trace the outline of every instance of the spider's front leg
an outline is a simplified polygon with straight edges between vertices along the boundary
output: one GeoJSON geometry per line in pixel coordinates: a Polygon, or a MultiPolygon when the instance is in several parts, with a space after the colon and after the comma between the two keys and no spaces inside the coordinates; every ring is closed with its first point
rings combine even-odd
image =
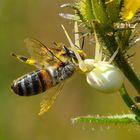
{"type": "MultiPolygon", "coordinates": [[[[79,40],[78,34],[76,35],[75,36],[75,40],[76,46],[75,44],[73,44],[73,43],[65,28],[63,25],[61,25],[68,40],[71,48],[73,50],[78,61],[78,65],[80,69],[82,72],[86,72],[87,71],[87,67],[86,64],[85,64],[77,50],[76,45],[77,47],[80,48],[80,43],[78,42],[79,40]]],[[[78,27],[76,30],[77,32],[78,27]]]]}

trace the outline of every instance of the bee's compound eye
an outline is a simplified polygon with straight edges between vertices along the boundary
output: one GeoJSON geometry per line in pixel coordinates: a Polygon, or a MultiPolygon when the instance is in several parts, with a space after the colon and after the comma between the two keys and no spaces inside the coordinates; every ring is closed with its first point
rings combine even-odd
{"type": "Polygon", "coordinates": [[[124,76],[120,70],[116,67],[112,65],[108,64],[106,65],[102,65],[101,67],[101,65],[95,68],[90,72],[87,75],[87,80],[88,84],[95,88],[96,89],[104,93],[111,93],[119,90],[121,87],[124,81],[124,76]]]}

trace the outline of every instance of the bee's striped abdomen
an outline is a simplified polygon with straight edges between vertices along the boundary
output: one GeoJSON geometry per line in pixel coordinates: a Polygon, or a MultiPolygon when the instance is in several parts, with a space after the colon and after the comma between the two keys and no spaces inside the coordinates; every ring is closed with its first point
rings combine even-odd
{"type": "Polygon", "coordinates": [[[62,81],[70,77],[71,77],[75,70],[75,64],[71,63],[64,63],[63,65],[59,65],[55,67],[51,66],[46,68],[47,69],[41,69],[25,75],[22,77],[21,77],[12,83],[11,87],[15,93],[21,96],[29,96],[38,94],[43,92],[52,87],[53,87],[62,81]]]}
{"type": "Polygon", "coordinates": [[[42,69],[40,70],[38,70],[28,74],[20,78],[13,82],[12,86],[11,87],[16,94],[23,96],[28,96],[35,95],[41,93],[45,91],[49,88],[53,86],[53,80],[51,74],[48,70],[42,69]]]}

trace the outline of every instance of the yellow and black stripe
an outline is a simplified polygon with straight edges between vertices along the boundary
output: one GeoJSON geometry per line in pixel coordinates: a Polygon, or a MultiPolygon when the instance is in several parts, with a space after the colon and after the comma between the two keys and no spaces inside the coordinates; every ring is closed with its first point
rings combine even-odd
{"type": "Polygon", "coordinates": [[[52,87],[54,82],[52,77],[49,71],[50,70],[40,69],[42,70],[38,70],[28,74],[20,78],[13,82],[13,83],[11,87],[15,93],[21,96],[29,96],[38,94],[43,92],[52,87]]]}
{"type": "Polygon", "coordinates": [[[21,96],[30,96],[38,94],[43,92],[52,87],[53,87],[62,81],[66,79],[72,75],[74,73],[75,69],[75,64],[71,63],[64,63],[64,65],[58,65],[57,67],[51,66],[50,66],[45,69],[41,69],[25,75],[21,77],[14,81],[12,85],[11,86],[12,90],[17,94],[21,96]]]}

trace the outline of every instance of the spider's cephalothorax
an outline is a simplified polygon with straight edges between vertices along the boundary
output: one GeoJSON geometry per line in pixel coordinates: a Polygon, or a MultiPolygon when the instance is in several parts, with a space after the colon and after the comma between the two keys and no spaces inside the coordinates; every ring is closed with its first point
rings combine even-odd
{"type": "MultiPolygon", "coordinates": [[[[102,92],[107,93],[111,93],[119,90],[121,87],[124,81],[124,76],[120,70],[115,65],[111,64],[118,52],[119,48],[117,49],[108,61],[104,58],[103,57],[102,53],[102,49],[99,42],[95,30],[94,32],[96,44],[95,49],[95,58],[93,59],[88,59],[82,60],[82,59],[76,49],[76,45],[77,46],[80,48],[79,38],[77,33],[76,37],[75,44],[72,42],[68,34],[63,25],[62,26],[62,27],[67,37],[70,44],[71,48],[74,52],[76,57],[77,57],[78,62],[78,66],[80,70],[86,74],[86,77],[87,83],[96,89],[102,92]]],[[[78,32],[78,26],[76,22],[75,25],[75,32],[78,32]]]]}

